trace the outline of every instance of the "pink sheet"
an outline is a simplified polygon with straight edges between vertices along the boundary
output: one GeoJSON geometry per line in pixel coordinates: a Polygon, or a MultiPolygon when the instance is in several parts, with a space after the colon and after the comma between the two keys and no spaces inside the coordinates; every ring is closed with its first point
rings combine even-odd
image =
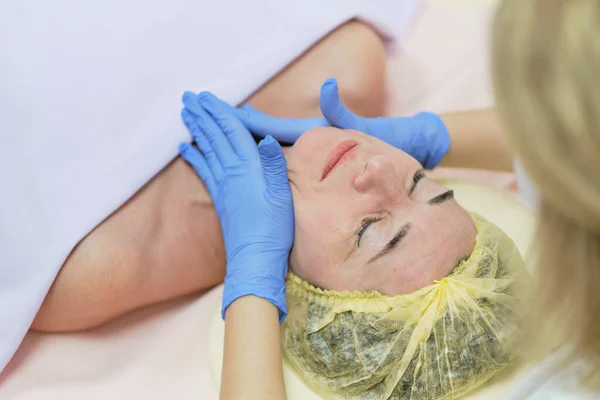
{"type": "MultiPolygon", "coordinates": [[[[16,355],[0,377],[0,399],[20,400],[37,399],[85,400],[104,399],[217,399],[218,395],[212,380],[206,358],[209,321],[216,308],[221,286],[201,296],[194,296],[137,311],[106,326],[89,332],[65,335],[46,335],[29,333],[16,355]]],[[[406,115],[425,109],[438,112],[490,106],[492,101],[487,71],[487,31],[494,2],[454,4],[430,2],[417,23],[404,49],[389,60],[390,90],[389,115],[406,115]]],[[[511,174],[493,174],[469,171],[460,174],[505,191],[514,191],[514,180],[511,174]]],[[[456,171],[440,171],[444,173],[456,175],[456,171]]]]}

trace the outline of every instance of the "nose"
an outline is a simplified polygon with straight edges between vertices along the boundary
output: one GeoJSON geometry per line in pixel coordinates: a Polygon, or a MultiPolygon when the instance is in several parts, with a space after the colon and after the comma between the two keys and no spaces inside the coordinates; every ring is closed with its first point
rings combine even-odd
{"type": "Polygon", "coordinates": [[[400,188],[401,180],[391,160],[383,155],[375,155],[366,160],[364,170],[354,179],[354,186],[357,191],[363,193],[372,193],[392,200],[397,198],[403,194],[400,188]]]}

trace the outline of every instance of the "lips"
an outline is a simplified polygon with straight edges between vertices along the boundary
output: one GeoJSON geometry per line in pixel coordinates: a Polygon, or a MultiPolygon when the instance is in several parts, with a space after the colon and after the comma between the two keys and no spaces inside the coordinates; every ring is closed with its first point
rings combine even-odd
{"type": "Polygon", "coordinates": [[[335,168],[343,163],[347,158],[348,153],[355,148],[359,144],[354,140],[349,140],[345,140],[340,143],[332,150],[328,156],[327,160],[322,173],[321,181],[326,178],[329,173],[335,168]]]}

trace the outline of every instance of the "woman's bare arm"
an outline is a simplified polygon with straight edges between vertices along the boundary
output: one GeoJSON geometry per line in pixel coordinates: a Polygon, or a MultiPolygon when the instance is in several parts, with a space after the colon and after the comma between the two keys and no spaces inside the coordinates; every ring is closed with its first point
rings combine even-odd
{"type": "Polygon", "coordinates": [[[225,400],[234,399],[250,399],[281,400],[287,398],[284,385],[280,339],[279,310],[267,300],[252,296],[244,296],[235,301],[228,307],[225,320],[225,334],[223,371],[221,383],[221,399],[225,400]]]}
{"type": "Polygon", "coordinates": [[[513,156],[510,149],[504,138],[500,124],[494,109],[479,110],[451,113],[442,115],[442,119],[446,125],[450,134],[451,144],[449,151],[442,160],[441,166],[448,167],[474,168],[505,171],[512,171],[513,156]]]}

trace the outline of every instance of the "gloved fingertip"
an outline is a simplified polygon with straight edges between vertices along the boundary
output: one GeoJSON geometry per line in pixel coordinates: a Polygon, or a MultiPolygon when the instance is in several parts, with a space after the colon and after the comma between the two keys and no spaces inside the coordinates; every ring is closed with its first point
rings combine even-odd
{"type": "Polygon", "coordinates": [[[270,135],[266,135],[259,143],[258,147],[260,148],[264,148],[266,149],[276,144],[278,145],[277,141],[270,135]]]}
{"type": "Polygon", "coordinates": [[[243,110],[253,112],[261,112],[258,110],[254,107],[248,103],[244,103],[240,108],[243,110]]]}
{"type": "Polygon", "coordinates": [[[320,104],[322,108],[326,106],[336,104],[339,100],[339,94],[338,85],[336,79],[330,78],[325,82],[321,88],[320,104]]]}
{"type": "Polygon", "coordinates": [[[336,78],[328,78],[324,83],[322,86],[323,87],[330,87],[334,86],[337,87],[337,82],[336,78]]]}
{"type": "Polygon", "coordinates": [[[278,156],[282,154],[282,149],[280,145],[271,135],[267,135],[265,138],[260,141],[258,147],[259,153],[270,157],[274,157],[278,156]]]}
{"type": "Polygon", "coordinates": [[[202,103],[214,96],[211,92],[205,91],[203,91],[199,93],[197,97],[198,102],[202,103]]]}
{"type": "Polygon", "coordinates": [[[202,113],[201,108],[196,95],[192,92],[185,92],[182,98],[183,103],[186,110],[191,114],[187,116],[192,118],[192,115],[198,116],[202,113]]]}
{"type": "Polygon", "coordinates": [[[179,152],[182,154],[187,151],[190,146],[191,148],[191,144],[187,143],[180,143],[179,146],[179,152]]]}
{"type": "Polygon", "coordinates": [[[190,91],[185,91],[182,96],[182,101],[185,105],[186,101],[188,101],[193,99],[194,101],[196,98],[196,94],[190,91]]]}

